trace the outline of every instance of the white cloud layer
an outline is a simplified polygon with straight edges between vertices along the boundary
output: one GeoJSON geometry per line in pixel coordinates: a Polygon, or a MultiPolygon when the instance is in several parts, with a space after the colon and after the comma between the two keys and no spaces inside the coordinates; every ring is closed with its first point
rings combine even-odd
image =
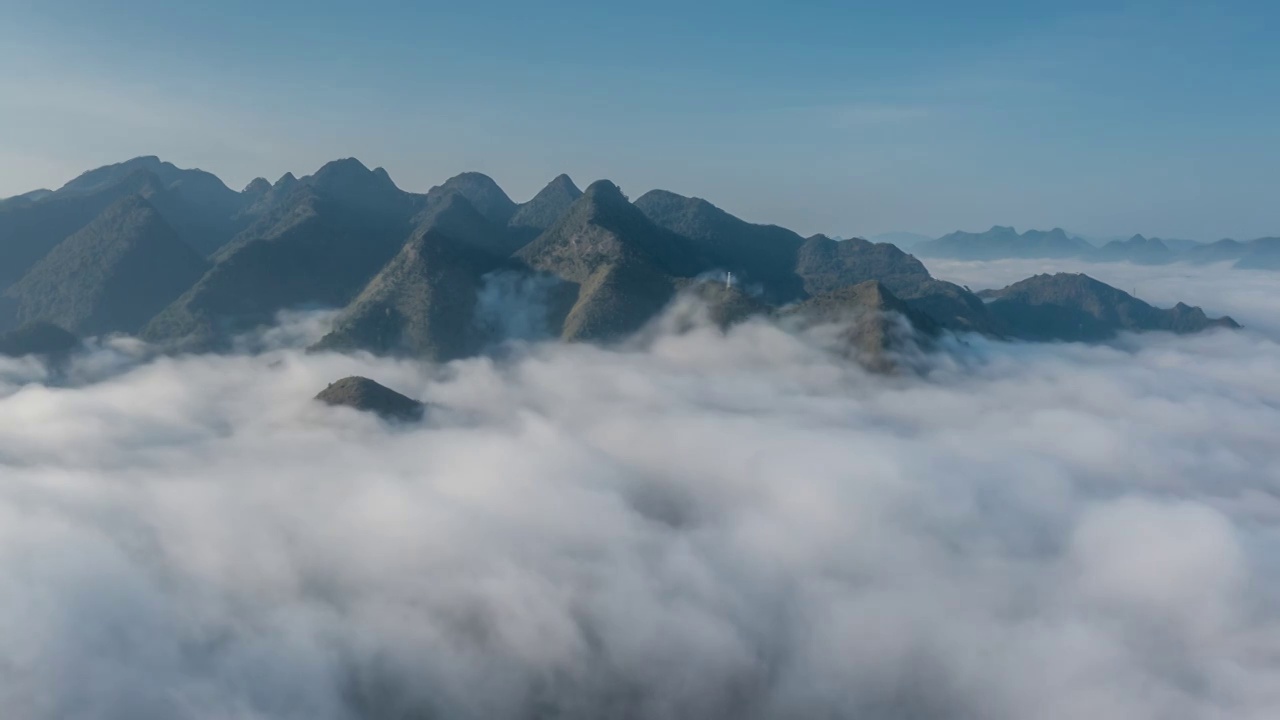
{"type": "MultiPolygon", "coordinates": [[[[807,339],[755,322],[724,334],[705,328],[622,349],[534,344],[499,361],[476,359],[443,367],[273,349],[254,355],[136,360],[145,349],[114,342],[59,375],[24,360],[0,363],[0,716],[18,718],[797,718],[1276,718],[1280,707],[1280,344],[1267,331],[1125,338],[1111,346],[997,344],[976,339],[940,358],[927,378],[870,377],[807,339]],[[423,426],[394,428],[364,414],[318,406],[309,397],[335,378],[359,373],[437,405],[423,426]]],[[[1229,311],[1237,286],[1207,273],[1186,300],[1229,311]]],[[[255,345],[302,342],[319,330],[306,315],[255,345]]]]}

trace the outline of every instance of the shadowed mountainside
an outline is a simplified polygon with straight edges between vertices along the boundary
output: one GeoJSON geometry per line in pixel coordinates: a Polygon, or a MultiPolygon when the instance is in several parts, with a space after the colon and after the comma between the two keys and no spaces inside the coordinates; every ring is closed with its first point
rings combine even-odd
{"type": "Polygon", "coordinates": [[[38,355],[57,358],[69,354],[79,346],[80,342],[76,336],[55,324],[43,321],[37,321],[0,335],[0,355],[12,357],[20,357],[28,355],[38,355]]]}
{"type": "Polygon", "coordinates": [[[336,321],[335,328],[313,348],[317,350],[366,350],[380,354],[396,354],[445,361],[479,352],[485,340],[474,320],[477,297],[484,274],[496,268],[504,258],[493,251],[490,241],[497,231],[461,195],[451,195],[444,199],[392,260],[368,284],[336,321]]]}
{"type": "MultiPolygon", "coordinates": [[[[259,177],[235,193],[210,174],[145,157],[87,172],[55,191],[35,191],[0,202],[0,329],[43,318],[78,333],[135,332],[166,349],[204,350],[225,347],[236,334],[273,321],[278,311],[310,307],[344,308],[316,350],[366,351],[441,361],[473,355],[508,337],[544,337],[600,341],[626,337],[654,319],[676,296],[699,299],[715,324],[725,326],[757,314],[803,322],[832,315],[896,319],[878,324],[852,319],[850,343],[862,360],[889,351],[903,326],[926,338],[942,330],[1031,339],[1104,339],[1121,330],[1191,331],[1226,324],[1185,305],[1161,311],[1096,281],[1031,279],[981,298],[961,286],[933,278],[919,259],[891,244],[816,235],[805,239],[782,227],[749,223],[702,199],[654,189],[632,203],[614,183],[600,179],[581,191],[566,174],[555,177],[527,203],[517,204],[487,174],[463,172],[422,194],[404,192],[381,167],[371,170],[354,158],[333,161],[301,179],[287,173],[273,184],[259,177]]],[[[1280,253],[1280,240],[1180,245],[1177,253],[1159,239],[1138,236],[1097,248],[1060,230],[1021,233],[998,226],[985,233],[957,233],[919,245],[920,251],[956,257],[1088,257],[1158,263],[1173,255],[1197,261],[1233,260],[1242,267],[1268,267],[1280,253]]]]}
{"type": "Polygon", "coordinates": [[[177,234],[149,202],[135,194],[120,200],[84,228],[61,242],[4,295],[17,306],[13,317],[18,324],[45,319],[77,334],[88,335],[116,332],[137,332],[156,314],[200,278],[209,264],[180,240],[177,234]]]}
{"type": "Polygon", "coordinates": [[[264,209],[259,219],[214,256],[214,264],[197,283],[149,323],[142,335],[149,340],[198,348],[214,346],[230,333],[270,321],[277,310],[307,305],[338,306],[346,304],[400,249],[411,232],[410,219],[421,205],[419,199],[399,190],[382,169],[371,171],[354,159],[333,161],[287,190],[274,206],[264,209]]]}
{"type": "Polygon", "coordinates": [[[989,301],[988,308],[1012,336],[1030,340],[1100,341],[1110,338],[1122,331],[1142,331],[1161,330],[1179,333],[1199,332],[1213,327],[1238,328],[1238,324],[1229,317],[1211,319],[1199,308],[1180,303],[1171,309],[1156,308],[1122,291],[1082,274],[1061,273],[1037,275],[999,290],[984,291],[981,296],[989,301]]]}

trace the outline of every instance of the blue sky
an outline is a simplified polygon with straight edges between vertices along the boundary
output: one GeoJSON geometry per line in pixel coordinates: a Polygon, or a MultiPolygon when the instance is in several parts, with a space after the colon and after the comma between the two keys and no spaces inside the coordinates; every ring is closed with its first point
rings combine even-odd
{"type": "Polygon", "coordinates": [[[386,168],[403,188],[420,191],[464,169],[488,172],[520,201],[561,171],[583,184],[610,177],[634,197],[655,186],[707,198],[736,214],[809,232],[868,235],[898,228],[934,234],[1000,224],[1067,229],[1096,236],[1142,233],[1203,239],[1280,234],[1280,43],[1280,2],[898,2],[697,3],[495,2],[406,3],[313,1],[123,2],[0,0],[0,196],[59,184],[90,167],[147,153],[214,172],[236,188],[258,175],[306,174],[330,158],[352,156],[386,168]]]}

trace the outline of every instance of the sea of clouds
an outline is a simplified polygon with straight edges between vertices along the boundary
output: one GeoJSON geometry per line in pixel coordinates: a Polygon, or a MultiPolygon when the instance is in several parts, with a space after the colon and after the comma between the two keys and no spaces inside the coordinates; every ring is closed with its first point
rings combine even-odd
{"type": "MultiPolygon", "coordinates": [[[[1123,337],[1106,346],[1006,344],[971,337],[944,344],[925,376],[870,376],[813,337],[753,321],[727,332],[695,323],[616,348],[536,343],[445,366],[300,351],[332,316],[297,313],[227,356],[152,357],[137,341],[108,340],[62,369],[27,360],[0,360],[0,717],[25,719],[510,718],[1276,719],[1280,706],[1280,292],[1261,275],[1215,268],[1115,266],[1086,270],[1163,305],[1179,299],[1237,317],[1245,331],[1123,337]],[[423,425],[396,425],[310,400],[328,381],[357,373],[434,404],[423,425]]],[[[930,269],[979,290],[1029,275],[1027,264],[952,263],[930,269]]]]}

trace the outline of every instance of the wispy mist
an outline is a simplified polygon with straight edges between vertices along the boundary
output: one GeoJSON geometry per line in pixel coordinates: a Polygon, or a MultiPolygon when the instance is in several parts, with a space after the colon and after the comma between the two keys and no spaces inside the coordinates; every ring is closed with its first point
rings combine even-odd
{"type": "MultiPolygon", "coordinates": [[[[706,324],[618,348],[533,343],[499,360],[481,358],[441,366],[289,350],[317,332],[305,315],[248,344],[262,353],[146,359],[145,348],[115,340],[65,369],[63,386],[47,385],[48,371],[27,360],[0,364],[0,716],[18,718],[966,718],[1274,718],[1280,710],[1280,344],[1264,330],[1126,337],[1109,346],[1000,344],[975,338],[948,346],[925,378],[869,376],[816,339],[755,320],[724,333],[706,324]],[[434,404],[422,426],[398,426],[309,400],[330,381],[355,373],[434,404]]],[[[1239,285],[1203,278],[1178,297],[1252,321],[1232,304],[1239,285]]]]}

